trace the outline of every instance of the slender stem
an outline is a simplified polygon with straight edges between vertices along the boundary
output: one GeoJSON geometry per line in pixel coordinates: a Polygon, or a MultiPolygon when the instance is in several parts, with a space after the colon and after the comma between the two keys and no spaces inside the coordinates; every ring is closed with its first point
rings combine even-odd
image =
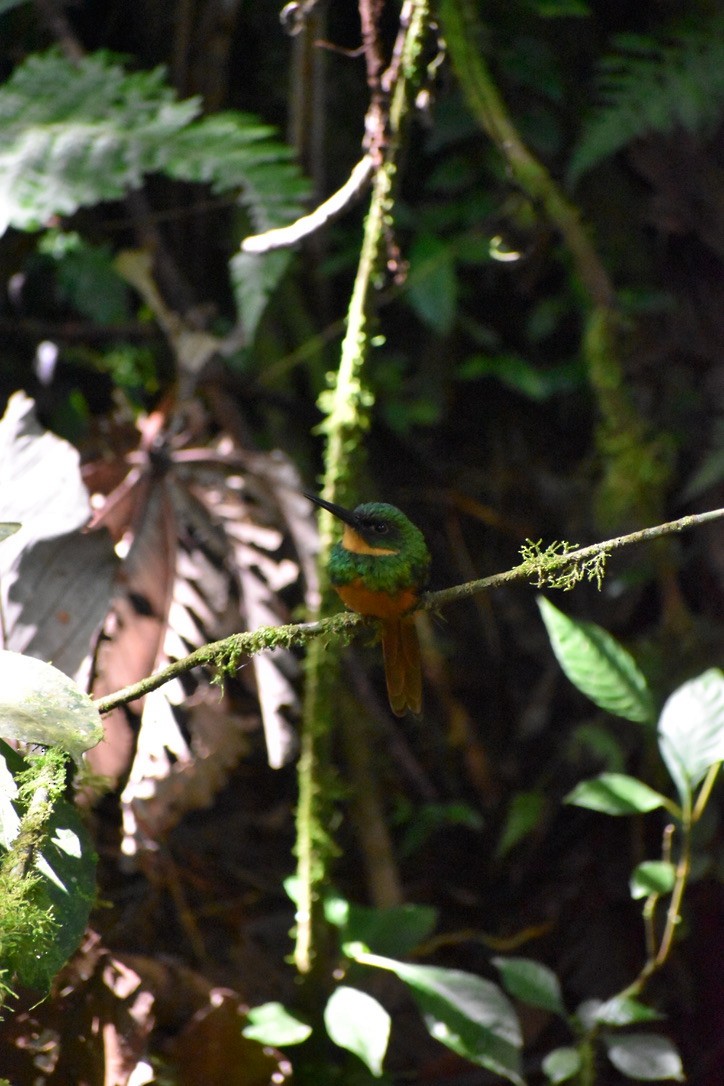
{"type": "Polygon", "coordinates": [[[720,761],[709,767],[692,812],[692,822],[696,823],[699,820],[708,801],[722,764],[720,761]]]}

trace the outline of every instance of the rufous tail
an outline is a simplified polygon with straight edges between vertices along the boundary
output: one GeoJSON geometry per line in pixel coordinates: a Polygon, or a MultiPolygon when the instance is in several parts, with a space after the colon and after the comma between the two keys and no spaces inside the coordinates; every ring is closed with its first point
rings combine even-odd
{"type": "Polygon", "coordinates": [[[403,717],[408,710],[416,715],[420,715],[422,710],[422,674],[419,642],[413,614],[401,617],[385,620],[382,626],[382,642],[387,689],[390,705],[394,713],[403,717]]]}

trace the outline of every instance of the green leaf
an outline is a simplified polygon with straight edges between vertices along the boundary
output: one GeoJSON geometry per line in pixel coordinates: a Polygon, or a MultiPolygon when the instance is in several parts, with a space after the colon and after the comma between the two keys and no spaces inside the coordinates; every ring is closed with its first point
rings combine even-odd
{"type": "Polygon", "coordinates": [[[303,203],[309,193],[309,184],[294,161],[292,149],[279,140],[275,129],[261,122],[258,117],[250,114],[227,111],[206,116],[179,131],[168,142],[164,150],[164,169],[171,176],[181,180],[210,184],[215,192],[239,191],[241,204],[248,210],[254,229],[259,232],[293,221],[303,213],[303,203]]]}
{"type": "Polygon", "coordinates": [[[451,247],[436,237],[424,234],[418,237],[410,251],[410,267],[407,285],[407,294],[410,305],[422,321],[441,336],[447,335],[451,329],[455,318],[457,302],[457,280],[451,247]]]}
{"type": "Polygon", "coordinates": [[[0,541],[2,541],[14,534],[23,526],[17,522],[5,522],[0,524],[0,541]]]}
{"type": "Polygon", "coordinates": [[[581,1059],[578,1050],[572,1047],[561,1047],[553,1050],[545,1056],[542,1062],[542,1069],[551,1083],[556,1084],[565,1082],[577,1075],[581,1068],[581,1059]]]}
{"type": "Polygon", "coordinates": [[[708,21],[699,19],[696,27],[662,41],[649,36],[631,34],[621,35],[616,39],[617,53],[604,58],[599,67],[598,98],[600,104],[584,126],[581,138],[572,156],[569,173],[574,181],[593,166],[621,150],[634,140],[655,132],[667,134],[679,128],[694,132],[712,131],[719,122],[724,95],[724,41],[721,30],[721,19],[716,16],[708,21]]]}
{"type": "Polygon", "coordinates": [[[684,1081],[683,1067],[680,1056],[676,1048],[668,1038],[656,1034],[632,1033],[604,1038],[608,1057],[615,1067],[623,1074],[634,1079],[648,1081],[671,1080],[684,1081]]]}
{"type": "Polygon", "coordinates": [[[140,185],[144,173],[156,170],[162,163],[164,149],[170,137],[194,118],[201,108],[198,99],[178,103],[162,69],[129,74],[106,54],[94,54],[70,62],[55,49],[26,58],[0,90],[0,131],[3,140],[0,155],[0,235],[10,224],[25,230],[40,228],[53,214],[70,215],[80,207],[122,197],[131,188],[140,185]]]}
{"type": "Polygon", "coordinates": [[[103,727],[100,716],[90,697],[67,676],[51,665],[37,659],[8,651],[0,651],[0,729],[4,736],[30,743],[62,747],[78,762],[84,752],[97,744],[103,737],[103,727]]]}
{"type": "MultiPolygon", "coordinates": [[[[85,206],[120,197],[142,184],[146,174],[161,172],[175,179],[209,184],[217,192],[236,190],[256,232],[290,222],[302,213],[308,186],[286,145],[276,138],[275,130],[248,114],[228,112],[198,119],[200,99],[178,101],[161,67],[149,72],[128,73],[113,59],[102,52],[71,62],[54,49],[44,54],[35,54],[19,65],[0,93],[0,235],[11,225],[26,230],[40,229],[53,215],[68,215],[85,206]]],[[[263,254],[238,253],[230,264],[238,311],[249,344],[269,298],[289,264],[290,252],[280,251],[263,254]]],[[[101,320],[117,315],[126,291],[100,256],[71,260],[64,274],[64,287],[74,293],[74,303],[101,320]],[[93,259],[106,279],[97,299],[82,290],[82,279],[93,272],[93,259]]]]}
{"type": "Polygon", "coordinates": [[[586,0],[531,0],[537,13],[543,18],[576,17],[586,17],[590,15],[590,8],[586,0]]]}
{"type": "Polygon", "coordinates": [[[668,804],[668,799],[637,779],[622,773],[603,773],[597,777],[579,783],[565,798],[566,803],[617,816],[647,812],[668,804]]]}
{"type": "Polygon", "coordinates": [[[595,1020],[602,1024],[612,1026],[622,1026],[660,1019],[663,1015],[632,997],[622,996],[614,996],[599,1005],[595,1013],[595,1020]]]}
{"type": "Polygon", "coordinates": [[[248,1010],[247,1023],[242,1030],[243,1036],[261,1043],[281,1047],[299,1044],[305,1041],[312,1033],[312,1027],[291,1013],[280,1002],[270,1002],[248,1010]]]}
{"type": "Polygon", "coordinates": [[[433,835],[442,828],[452,826],[465,826],[474,831],[481,831],[484,824],[479,812],[465,802],[428,802],[411,810],[405,826],[405,832],[400,845],[401,854],[406,857],[412,855],[426,844],[433,835]]]}
{"type": "Polygon", "coordinates": [[[434,907],[409,904],[386,908],[372,908],[350,903],[344,918],[344,941],[361,942],[375,953],[386,955],[406,955],[430,936],[437,922],[438,913],[434,907]]]}
{"type": "Polygon", "coordinates": [[[382,1073],[382,1066],[389,1039],[391,1019],[388,1013],[375,999],[363,992],[347,986],[340,986],[334,991],[325,1008],[324,1017],[327,1032],[334,1043],[358,1056],[375,1076],[379,1077],[382,1073]]]}
{"type": "Polygon", "coordinates": [[[368,953],[351,945],[347,950],[348,954],[360,963],[392,971],[408,986],[422,1013],[430,1035],[463,1057],[504,1077],[517,1086],[523,1086],[520,1063],[521,1031],[514,1009],[498,986],[478,976],[461,971],[428,966],[412,965],[368,953]]]}
{"type": "Polygon", "coordinates": [[[514,794],[511,799],[495,852],[496,858],[501,859],[534,830],[540,823],[546,804],[545,797],[538,791],[522,791],[514,794]]]}
{"type": "Polygon", "coordinates": [[[724,672],[718,669],[711,669],[680,686],[666,701],[659,720],[658,730],[660,751],[679,792],[683,803],[689,802],[692,793],[704,778],[710,766],[724,760],[724,672]]]}
{"type": "Polygon", "coordinates": [[[632,874],[629,882],[631,894],[634,899],[640,899],[653,894],[669,894],[673,888],[675,880],[675,868],[669,861],[645,861],[637,865],[632,874]]]}
{"type": "Polygon", "coordinates": [[[592,760],[600,764],[602,771],[623,772],[626,762],[621,739],[613,733],[608,722],[600,720],[590,720],[577,725],[570,734],[567,746],[567,760],[573,763],[580,763],[590,766],[592,760]]]}
{"type": "Polygon", "coordinates": [[[629,653],[607,631],[592,623],[571,619],[543,597],[539,595],[538,603],[554,652],[565,674],[575,686],[601,708],[613,714],[635,722],[652,723],[655,718],[654,701],[646,679],[629,653]]]}
{"type": "Polygon", "coordinates": [[[461,379],[472,380],[487,376],[493,377],[512,390],[536,402],[544,402],[555,396],[581,386],[583,382],[583,376],[579,360],[565,362],[543,369],[522,356],[507,353],[505,354],[478,354],[467,359],[458,370],[461,379]]]}
{"type": "Polygon", "coordinates": [[[64,254],[57,261],[57,281],[62,294],[78,311],[97,323],[107,324],[123,320],[128,314],[129,307],[127,286],[113,265],[114,255],[109,244],[98,246],[79,241],[78,246],[64,254]]]}
{"type": "Polygon", "coordinates": [[[291,253],[285,250],[278,250],[263,254],[239,252],[231,260],[229,265],[238,313],[244,330],[246,343],[251,343],[255,335],[259,322],[271,296],[281,280],[290,263],[291,253]]]}
{"type": "Polygon", "coordinates": [[[497,957],[492,959],[493,963],[500,972],[504,987],[510,995],[526,1003],[565,1017],[566,1011],[563,1001],[559,981],[555,973],[545,965],[532,959],[513,957],[497,957]]]}

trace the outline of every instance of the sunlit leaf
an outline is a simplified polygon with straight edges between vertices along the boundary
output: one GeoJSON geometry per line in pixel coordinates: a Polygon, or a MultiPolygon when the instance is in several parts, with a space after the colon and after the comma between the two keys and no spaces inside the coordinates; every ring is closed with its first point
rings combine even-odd
{"type": "Polygon", "coordinates": [[[0,524],[0,541],[2,541],[14,534],[21,528],[21,524],[18,522],[5,522],[0,524]]]}
{"type": "Polygon", "coordinates": [[[90,697],[63,673],[51,665],[34,658],[6,651],[0,651],[0,730],[4,736],[25,742],[60,747],[79,760],[84,752],[97,744],[103,738],[103,728],[100,716],[90,697]]]}
{"type": "Polygon", "coordinates": [[[361,963],[392,971],[408,986],[421,1011],[430,1035],[463,1057],[504,1077],[517,1086],[522,1086],[520,1055],[522,1039],[519,1023],[512,1005],[498,986],[476,975],[457,970],[409,964],[367,953],[360,948],[346,947],[347,953],[361,963]]]}
{"type": "Polygon", "coordinates": [[[270,1002],[250,1009],[247,1016],[248,1022],[242,1030],[244,1036],[262,1043],[279,1047],[300,1044],[308,1038],[313,1030],[311,1026],[291,1013],[280,1002],[270,1002]]]}
{"type": "Polygon", "coordinates": [[[713,668],[680,686],[666,701],[659,722],[658,731],[661,754],[678,789],[683,802],[702,781],[711,765],[724,760],[724,672],[713,668]]]}
{"type": "Polygon", "coordinates": [[[556,1084],[565,1082],[577,1075],[581,1067],[581,1059],[578,1050],[572,1047],[560,1047],[549,1052],[542,1061],[542,1069],[551,1083],[556,1084]]]}
{"type": "Polygon", "coordinates": [[[2,647],[50,661],[68,675],[76,676],[87,660],[94,637],[107,611],[117,561],[110,539],[102,532],[83,532],[91,514],[89,498],[82,480],[78,450],[39,424],[33,401],[20,391],[11,396],[0,424],[0,520],[21,522],[22,528],[0,545],[0,584],[3,614],[2,647]]]}
{"type": "Polygon", "coordinates": [[[662,1015],[654,1009],[631,997],[619,995],[612,997],[598,1006],[595,1015],[596,1021],[602,1024],[612,1026],[623,1026],[660,1019],[662,1015]]]}
{"type": "Polygon", "coordinates": [[[579,783],[565,798],[566,803],[617,816],[648,812],[664,805],[668,802],[666,798],[638,779],[619,773],[603,773],[597,777],[579,783]]]}
{"type": "Polygon", "coordinates": [[[334,1043],[358,1056],[375,1076],[380,1076],[389,1038],[391,1021],[388,1013],[375,999],[363,992],[347,986],[339,986],[332,994],[325,1008],[324,1019],[327,1032],[334,1043]]]}
{"type": "Polygon", "coordinates": [[[608,1056],[615,1067],[622,1073],[630,1078],[646,1081],[673,1080],[682,1081],[684,1076],[681,1058],[676,1048],[669,1039],[657,1034],[631,1033],[604,1038],[608,1056]]]}
{"type": "Polygon", "coordinates": [[[644,861],[635,868],[630,879],[630,889],[633,899],[639,899],[654,894],[669,894],[673,888],[675,880],[675,868],[669,861],[644,861]]]}
{"type": "Polygon", "coordinates": [[[565,674],[576,687],[602,709],[631,721],[649,723],[655,719],[653,698],[645,677],[639,669],[633,658],[607,631],[592,623],[571,619],[543,597],[538,596],[538,603],[554,652],[565,674]]]}

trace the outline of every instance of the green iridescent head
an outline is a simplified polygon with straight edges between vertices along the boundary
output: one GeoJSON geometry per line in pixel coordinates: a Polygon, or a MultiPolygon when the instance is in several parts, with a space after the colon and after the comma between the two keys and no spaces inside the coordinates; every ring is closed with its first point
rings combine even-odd
{"type": "Polygon", "coordinates": [[[351,511],[308,493],[307,497],[330,512],[346,526],[341,542],[333,548],[330,560],[330,573],[333,584],[346,583],[358,576],[371,585],[391,593],[410,586],[421,588],[426,584],[430,563],[430,556],[423,534],[398,507],[389,504],[374,502],[360,505],[351,511]]]}

